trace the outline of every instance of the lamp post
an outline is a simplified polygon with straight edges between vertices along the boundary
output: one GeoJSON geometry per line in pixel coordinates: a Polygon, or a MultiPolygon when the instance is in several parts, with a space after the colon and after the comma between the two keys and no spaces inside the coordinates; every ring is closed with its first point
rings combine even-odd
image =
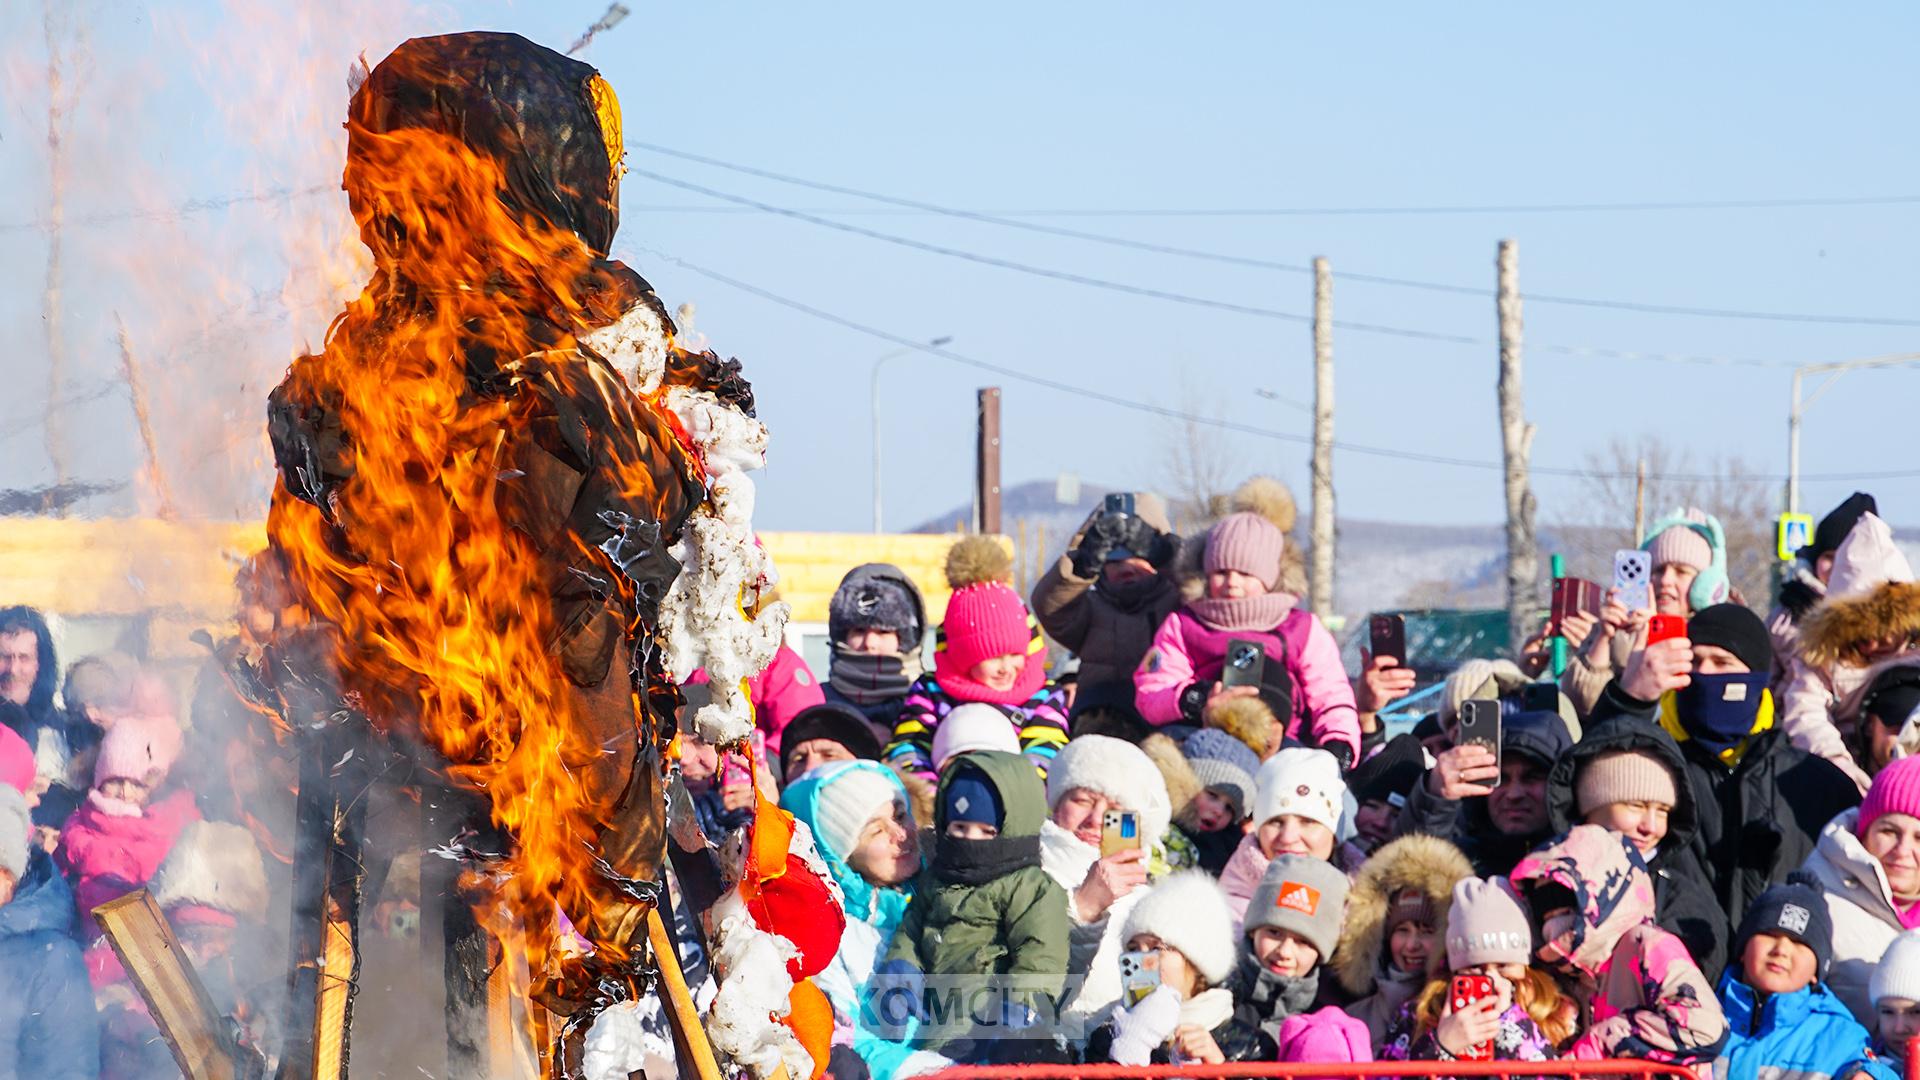
{"type": "Polygon", "coordinates": [[[1785,496],[1787,513],[1799,511],[1799,494],[1801,423],[1805,412],[1839,377],[1848,371],[1860,369],[1907,366],[1920,362],[1920,353],[1902,353],[1858,360],[1802,365],[1793,369],[1789,418],[1789,456],[1787,485],[1785,496]],[[1803,378],[1809,375],[1825,375],[1824,379],[1803,399],[1802,394],[1803,378]]]}
{"type": "MultiPolygon", "coordinates": [[[[873,361],[871,372],[870,405],[872,420],[872,461],[873,533],[883,533],[882,435],[880,421],[880,373],[885,362],[914,351],[914,347],[903,347],[880,356],[873,361]]],[[[953,341],[953,335],[944,335],[928,340],[926,347],[939,348],[953,341]]]]}

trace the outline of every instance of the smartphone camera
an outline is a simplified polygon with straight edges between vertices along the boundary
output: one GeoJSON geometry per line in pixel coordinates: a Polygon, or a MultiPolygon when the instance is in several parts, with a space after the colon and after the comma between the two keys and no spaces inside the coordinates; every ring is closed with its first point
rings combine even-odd
{"type": "Polygon", "coordinates": [[[1237,671],[1246,672],[1252,671],[1259,659],[1260,654],[1258,649],[1250,645],[1244,644],[1240,644],[1230,647],[1227,663],[1237,671]]]}

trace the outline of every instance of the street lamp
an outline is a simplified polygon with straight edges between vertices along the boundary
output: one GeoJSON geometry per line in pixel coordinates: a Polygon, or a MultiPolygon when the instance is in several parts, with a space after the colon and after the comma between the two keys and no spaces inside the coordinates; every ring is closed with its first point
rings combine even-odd
{"type": "Polygon", "coordinates": [[[1908,366],[1920,362],[1920,353],[1903,353],[1879,357],[1848,361],[1802,365],[1793,369],[1789,429],[1789,463],[1786,496],[1786,511],[1792,513],[1799,511],[1800,446],[1801,424],[1804,413],[1840,376],[1848,371],[1860,369],[1908,366]],[[1822,375],[1826,376],[1803,401],[1802,396],[1802,380],[1805,375],[1822,375]]]}
{"type": "MultiPolygon", "coordinates": [[[[872,420],[872,459],[873,533],[883,533],[882,459],[882,439],[880,421],[880,373],[885,362],[915,350],[914,345],[894,350],[877,358],[872,364],[870,397],[872,420]]],[[[939,348],[953,341],[953,335],[944,335],[928,340],[926,347],[939,348]]]]}

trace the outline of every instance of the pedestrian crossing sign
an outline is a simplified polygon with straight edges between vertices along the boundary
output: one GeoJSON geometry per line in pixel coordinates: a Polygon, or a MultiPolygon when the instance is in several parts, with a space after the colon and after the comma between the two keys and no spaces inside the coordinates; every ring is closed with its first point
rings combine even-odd
{"type": "Polygon", "coordinates": [[[1799,550],[1811,542],[1815,526],[1814,519],[1807,513],[1785,512],[1779,515],[1777,523],[1777,555],[1782,562],[1793,562],[1799,550]]]}

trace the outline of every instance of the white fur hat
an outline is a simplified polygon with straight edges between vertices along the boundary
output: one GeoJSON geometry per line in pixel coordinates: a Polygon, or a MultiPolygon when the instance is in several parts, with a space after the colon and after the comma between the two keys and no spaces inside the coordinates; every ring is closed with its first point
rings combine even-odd
{"type": "Polygon", "coordinates": [[[1059,751],[1049,767],[1046,782],[1047,802],[1050,814],[1070,791],[1077,788],[1098,792],[1125,809],[1139,813],[1144,836],[1151,845],[1163,839],[1172,817],[1171,802],[1162,774],[1145,752],[1122,739],[1099,735],[1083,735],[1069,741],[1059,751]]]}
{"type": "Polygon", "coordinates": [[[1920,1001],[1920,930],[1907,930],[1893,939],[1876,966],[1870,980],[1869,1001],[1877,1006],[1880,999],[1889,997],[1920,1001]]]}
{"type": "Polygon", "coordinates": [[[251,834],[242,826],[225,822],[197,821],[186,825],[149,884],[154,900],[163,910],[184,904],[195,904],[223,911],[242,918],[258,920],[265,917],[268,904],[268,887],[262,858],[251,834]]]}
{"type": "Polygon", "coordinates": [[[1233,971],[1237,955],[1232,912],[1218,883],[1203,871],[1187,871],[1170,875],[1152,886],[1133,905],[1124,922],[1119,941],[1123,946],[1137,934],[1152,934],[1180,952],[1212,987],[1222,985],[1233,971]]]}
{"type": "Polygon", "coordinates": [[[1263,764],[1255,778],[1256,792],[1252,821],[1256,827],[1278,816],[1290,814],[1318,822],[1337,832],[1339,828],[1346,791],[1337,760],[1325,750],[1302,747],[1290,747],[1281,750],[1263,764]]]}
{"type": "Polygon", "coordinates": [[[1015,754],[1021,753],[1014,723],[1005,712],[990,704],[976,702],[959,706],[938,723],[932,743],[932,758],[935,771],[940,771],[952,756],[969,751],[1002,751],[1015,754]]]}

